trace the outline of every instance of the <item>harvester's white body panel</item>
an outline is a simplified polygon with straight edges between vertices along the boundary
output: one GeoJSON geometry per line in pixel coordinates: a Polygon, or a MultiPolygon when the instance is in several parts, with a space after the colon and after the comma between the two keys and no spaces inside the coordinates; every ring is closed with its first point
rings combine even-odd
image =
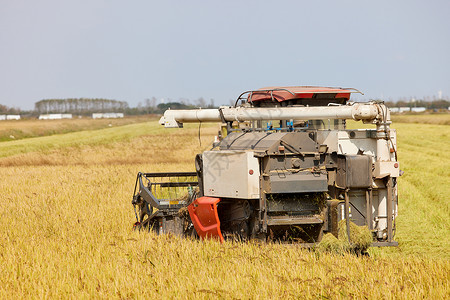
{"type": "Polygon", "coordinates": [[[236,151],[230,150],[228,151],[207,151],[203,152],[203,170],[205,170],[203,175],[205,196],[218,197],[248,199],[259,199],[260,193],[259,177],[260,175],[258,159],[254,155],[253,151],[236,151]]]}
{"type": "MultiPolygon", "coordinates": [[[[318,142],[328,145],[328,151],[346,155],[355,155],[361,153],[372,157],[373,167],[373,201],[372,214],[374,217],[372,221],[372,227],[377,229],[380,234],[387,228],[388,217],[387,206],[387,192],[384,183],[379,179],[388,176],[395,178],[400,177],[400,170],[399,163],[396,161],[394,152],[389,151],[389,149],[397,149],[396,129],[389,129],[390,140],[373,138],[378,133],[374,130],[368,129],[355,129],[353,130],[324,130],[318,131],[318,142]]],[[[366,211],[366,199],[364,191],[351,191],[349,196],[355,209],[351,213],[351,217],[355,218],[358,217],[358,211],[366,211]]],[[[392,217],[394,220],[398,213],[398,205],[396,197],[392,197],[392,217]]],[[[392,192],[397,196],[398,191],[396,185],[392,192]]]]}

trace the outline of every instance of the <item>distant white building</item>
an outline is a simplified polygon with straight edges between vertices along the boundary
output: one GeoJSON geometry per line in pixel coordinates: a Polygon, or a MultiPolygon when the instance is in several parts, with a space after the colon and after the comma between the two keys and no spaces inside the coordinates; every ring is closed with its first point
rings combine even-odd
{"type": "Polygon", "coordinates": [[[409,112],[410,111],[410,107],[400,107],[399,110],[400,113],[405,112],[409,112]]]}
{"type": "Polygon", "coordinates": [[[409,112],[410,110],[410,108],[408,107],[393,107],[388,109],[391,111],[389,112],[396,113],[409,112]]]}
{"type": "Polygon", "coordinates": [[[397,107],[391,107],[393,108],[389,108],[389,111],[392,113],[399,113],[400,111],[401,110],[397,107]]]}
{"type": "Polygon", "coordinates": [[[425,112],[426,111],[426,107],[411,107],[413,108],[407,107],[393,107],[388,109],[393,113],[413,112],[419,113],[421,112],[425,112]]]}
{"type": "Polygon", "coordinates": [[[124,116],[124,114],[122,113],[93,113],[92,116],[93,119],[106,118],[123,118],[124,116]]]}
{"type": "Polygon", "coordinates": [[[48,120],[65,119],[72,119],[72,114],[43,114],[39,116],[39,120],[48,120]]]}
{"type": "Polygon", "coordinates": [[[93,113],[92,116],[93,119],[96,119],[103,118],[103,113],[93,113]]]}
{"type": "Polygon", "coordinates": [[[0,120],[20,120],[21,118],[21,116],[19,115],[0,115],[0,120]]]}
{"type": "Polygon", "coordinates": [[[425,112],[426,110],[426,108],[424,107],[413,107],[412,109],[411,107],[411,112],[416,112],[420,113],[421,112],[425,112]]]}

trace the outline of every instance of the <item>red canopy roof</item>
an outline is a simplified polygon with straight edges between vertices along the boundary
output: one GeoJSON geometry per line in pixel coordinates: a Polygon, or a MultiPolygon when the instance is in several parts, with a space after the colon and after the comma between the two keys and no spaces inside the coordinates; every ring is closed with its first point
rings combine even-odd
{"type": "Polygon", "coordinates": [[[301,86],[295,86],[291,87],[269,87],[258,89],[260,90],[245,92],[250,94],[248,100],[249,102],[267,100],[275,100],[279,102],[295,99],[322,98],[336,98],[348,100],[351,93],[362,93],[355,89],[351,88],[329,87],[301,86]],[[325,95],[322,94],[329,94],[325,95]]]}

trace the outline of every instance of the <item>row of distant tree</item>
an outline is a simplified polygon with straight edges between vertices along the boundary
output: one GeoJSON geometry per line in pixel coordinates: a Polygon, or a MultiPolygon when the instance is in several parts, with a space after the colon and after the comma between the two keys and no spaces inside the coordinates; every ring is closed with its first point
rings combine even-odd
{"type": "Polygon", "coordinates": [[[51,113],[63,113],[84,114],[88,114],[96,112],[123,112],[130,107],[126,101],[121,101],[105,99],[76,98],[70,98],[68,99],[47,99],[39,101],[35,103],[35,111],[40,114],[51,113]]]}
{"type": "Polygon", "coordinates": [[[0,114],[16,114],[20,113],[20,109],[16,108],[7,107],[7,106],[0,104],[0,114]]]}
{"type": "MultiPolygon", "coordinates": [[[[22,111],[18,108],[11,108],[0,104],[0,114],[13,114],[26,113],[31,115],[36,114],[59,113],[69,113],[81,115],[88,115],[95,112],[122,112],[128,115],[147,114],[160,114],[169,108],[174,109],[189,109],[201,107],[204,108],[215,108],[214,101],[212,98],[209,102],[202,98],[192,101],[183,97],[177,101],[168,99],[160,104],[155,97],[146,99],[135,107],[130,107],[126,101],[122,101],[106,99],[80,98],[58,99],[46,99],[36,102],[34,111],[22,111]]],[[[450,106],[450,99],[446,97],[442,99],[424,100],[400,100],[396,102],[389,101],[385,104],[390,107],[425,107],[428,109],[448,109],[450,106]]]]}
{"type": "Polygon", "coordinates": [[[99,112],[122,112],[129,115],[146,114],[155,114],[162,113],[169,108],[176,109],[186,109],[198,107],[210,108],[214,107],[214,102],[212,99],[208,105],[203,98],[197,99],[193,105],[189,99],[181,99],[177,102],[169,99],[167,103],[161,103],[157,104],[157,99],[153,97],[154,98],[145,99],[144,103],[140,102],[136,107],[129,107],[128,103],[124,101],[111,100],[107,99],[93,99],[89,98],[69,99],[47,99],[39,101],[35,103],[35,112],[40,114],[49,113],[69,113],[83,115],[99,112]]]}
{"type": "Polygon", "coordinates": [[[144,102],[139,102],[137,106],[133,108],[131,108],[126,112],[129,114],[160,114],[169,108],[172,109],[182,109],[205,108],[212,108],[216,107],[213,99],[210,99],[209,104],[205,99],[201,97],[193,101],[189,99],[185,98],[181,98],[177,101],[171,99],[167,99],[161,103],[157,104],[158,101],[155,97],[144,99],[144,102]]]}
{"type": "Polygon", "coordinates": [[[415,101],[409,100],[410,101],[404,100],[400,100],[396,102],[389,101],[384,103],[389,107],[424,107],[428,109],[448,109],[450,106],[450,101],[447,97],[447,99],[442,99],[429,101],[421,100],[413,100],[415,101]]]}

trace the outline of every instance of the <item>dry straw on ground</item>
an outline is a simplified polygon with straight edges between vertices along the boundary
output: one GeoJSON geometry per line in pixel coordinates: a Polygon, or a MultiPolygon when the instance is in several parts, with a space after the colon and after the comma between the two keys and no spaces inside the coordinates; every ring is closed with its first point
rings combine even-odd
{"type": "MultiPolygon", "coordinates": [[[[193,298],[207,299],[214,298],[240,299],[307,298],[337,299],[357,298],[450,299],[449,203],[447,199],[450,175],[445,163],[449,161],[450,139],[443,140],[442,136],[448,136],[450,127],[435,125],[397,124],[399,139],[399,155],[401,167],[407,173],[399,180],[400,198],[396,237],[400,244],[398,248],[369,249],[370,257],[312,252],[293,245],[200,241],[133,231],[132,226],[135,221],[131,201],[135,177],[138,171],[148,172],[194,170],[194,154],[201,150],[197,139],[198,127],[167,131],[160,129],[154,122],[96,131],[29,140],[20,157],[10,152],[17,144],[0,145],[0,170],[0,298],[136,298],[140,299],[193,298]],[[33,156],[43,157],[43,153],[50,155],[48,163],[33,160],[33,156]],[[73,136],[81,137],[81,141],[75,142],[73,136]],[[27,165],[19,162],[28,158],[27,165]]],[[[202,145],[211,140],[217,128],[202,127],[202,145]]]]}
{"type": "Polygon", "coordinates": [[[338,225],[338,237],[336,237],[330,233],[324,235],[321,241],[318,245],[317,250],[320,251],[326,251],[338,254],[350,253],[359,254],[365,254],[367,250],[372,244],[372,234],[370,230],[365,226],[359,226],[354,223],[350,221],[349,226],[350,224],[349,232],[350,230],[350,241],[347,233],[346,220],[341,220],[338,225]]]}

